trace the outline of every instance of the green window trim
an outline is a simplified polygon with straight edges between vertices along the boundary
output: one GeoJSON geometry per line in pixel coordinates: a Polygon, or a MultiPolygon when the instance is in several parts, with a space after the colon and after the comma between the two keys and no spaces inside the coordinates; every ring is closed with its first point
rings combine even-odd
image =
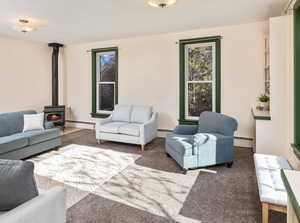
{"type": "Polygon", "coordinates": [[[115,104],[118,104],[118,47],[111,47],[107,48],[104,48],[92,49],[92,74],[92,108],[91,117],[96,118],[106,118],[110,116],[110,114],[101,113],[97,113],[97,78],[96,59],[96,54],[100,52],[109,52],[114,51],[116,55],[116,79],[115,84],[116,82],[115,89],[115,104]]]}
{"type": "Polygon", "coordinates": [[[216,85],[215,91],[216,101],[216,112],[220,113],[221,111],[221,102],[220,104],[221,96],[221,41],[222,37],[220,36],[213,36],[209,37],[199,38],[180,40],[179,43],[179,51],[180,61],[179,60],[180,68],[180,78],[179,76],[180,84],[180,91],[179,98],[180,102],[179,113],[180,117],[179,118],[179,124],[191,125],[195,125],[199,123],[198,122],[197,120],[187,120],[185,117],[185,46],[186,44],[197,43],[202,43],[215,42],[216,46],[216,81],[215,85],[216,85]]]}
{"type": "Polygon", "coordinates": [[[285,188],[286,188],[289,199],[293,207],[294,211],[294,213],[295,213],[298,220],[299,222],[300,220],[300,210],[299,205],[296,198],[294,193],[285,174],[285,173],[284,169],[281,169],[281,177],[283,181],[285,188]]]}
{"type": "Polygon", "coordinates": [[[300,108],[300,32],[300,0],[297,0],[294,6],[294,144],[292,144],[293,150],[297,158],[300,159],[300,108]]]}

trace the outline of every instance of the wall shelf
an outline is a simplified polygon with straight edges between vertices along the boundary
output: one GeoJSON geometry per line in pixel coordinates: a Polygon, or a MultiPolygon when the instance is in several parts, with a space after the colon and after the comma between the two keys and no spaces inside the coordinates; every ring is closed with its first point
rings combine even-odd
{"type": "Polygon", "coordinates": [[[270,112],[268,111],[260,111],[255,108],[254,108],[250,111],[252,111],[253,118],[256,120],[271,120],[270,112]]]}

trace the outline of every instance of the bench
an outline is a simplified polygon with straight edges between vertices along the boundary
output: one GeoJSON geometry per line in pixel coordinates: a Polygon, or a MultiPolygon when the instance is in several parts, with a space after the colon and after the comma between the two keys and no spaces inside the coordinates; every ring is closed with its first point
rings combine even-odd
{"type": "Polygon", "coordinates": [[[269,210],[272,210],[284,213],[287,213],[287,193],[281,177],[280,169],[292,169],[288,161],[284,158],[279,156],[258,154],[254,154],[254,160],[256,173],[259,192],[260,200],[262,204],[262,223],[268,223],[269,217],[269,210]]]}

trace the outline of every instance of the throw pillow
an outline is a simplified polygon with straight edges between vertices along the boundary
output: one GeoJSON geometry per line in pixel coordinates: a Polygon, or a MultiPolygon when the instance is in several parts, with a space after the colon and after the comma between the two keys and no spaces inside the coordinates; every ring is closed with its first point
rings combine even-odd
{"type": "Polygon", "coordinates": [[[37,196],[38,196],[38,192],[34,177],[34,173],[33,172],[34,168],[34,164],[28,161],[14,160],[0,160],[0,211],[8,211],[28,201],[37,196]]]}
{"type": "Polygon", "coordinates": [[[142,124],[150,120],[151,119],[152,111],[152,107],[150,106],[133,106],[131,116],[131,122],[134,123],[140,123],[142,124]]]}
{"type": "Polygon", "coordinates": [[[116,105],[114,110],[112,114],[112,120],[116,122],[118,121],[119,122],[130,122],[130,118],[132,107],[133,106],[127,105],[116,105]]]}
{"type": "Polygon", "coordinates": [[[44,113],[40,113],[38,114],[24,114],[24,125],[23,132],[24,132],[32,130],[43,130],[44,128],[44,113]]]}

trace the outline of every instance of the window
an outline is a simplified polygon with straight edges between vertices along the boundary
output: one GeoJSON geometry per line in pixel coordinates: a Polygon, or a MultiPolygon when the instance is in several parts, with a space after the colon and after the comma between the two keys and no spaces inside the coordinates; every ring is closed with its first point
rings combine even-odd
{"type": "Polygon", "coordinates": [[[204,111],[209,111],[220,112],[220,41],[221,37],[210,37],[208,38],[203,38],[184,40],[180,40],[180,118],[179,120],[180,124],[196,124],[200,114],[204,111]]]}
{"type": "Polygon", "coordinates": [[[104,118],[110,115],[114,108],[115,104],[117,104],[118,96],[118,48],[112,48],[96,49],[92,50],[92,111],[91,116],[97,118],[104,118]]]}

